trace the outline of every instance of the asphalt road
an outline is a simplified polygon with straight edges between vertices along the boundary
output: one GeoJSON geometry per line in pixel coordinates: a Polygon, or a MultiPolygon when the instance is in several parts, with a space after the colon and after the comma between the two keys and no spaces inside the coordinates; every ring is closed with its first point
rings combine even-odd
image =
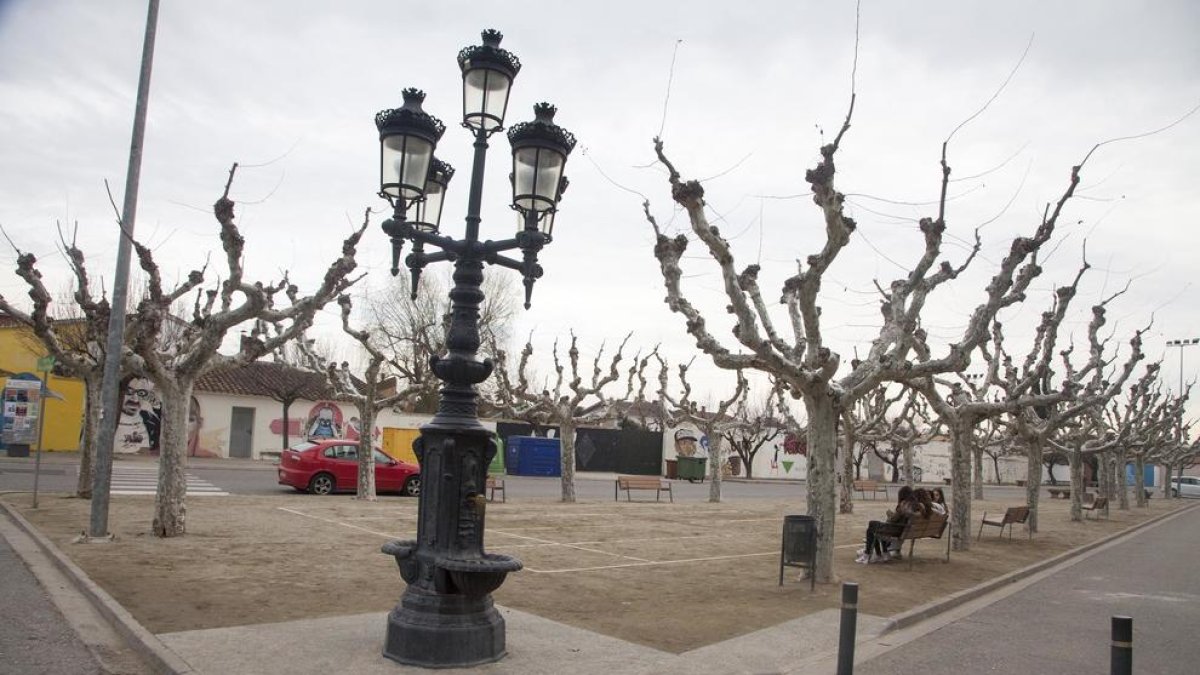
{"type": "Polygon", "coordinates": [[[855,667],[858,675],[889,675],[912,672],[933,675],[973,673],[1052,673],[1056,675],[1092,675],[1109,672],[1111,616],[1132,616],[1134,629],[1133,650],[1134,672],[1167,675],[1200,672],[1200,576],[1195,571],[1200,538],[1200,509],[1193,509],[1099,551],[996,602],[855,667]]]}
{"type": "MultiPolygon", "coordinates": [[[[277,484],[274,464],[264,462],[251,462],[243,460],[202,460],[189,465],[187,472],[231,494],[248,495],[291,494],[292,489],[277,484]]],[[[801,504],[806,497],[806,486],[801,482],[726,480],[723,486],[723,498],[735,501],[739,499],[794,499],[801,504]]],[[[39,490],[45,492],[73,492],[76,484],[77,462],[73,455],[53,453],[44,457],[39,478],[39,490]]],[[[511,498],[553,499],[561,495],[561,480],[555,477],[506,476],[506,491],[511,498]]],[[[0,491],[31,491],[33,487],[34,458],[8,458],[0,456],[0,491]]],[[[613,497],[613,481],[579,473],[576,483],[577,498],[581,500],[607,500],[613,497]]],[[[678,479],[672,483],[675,501],[694,502],[708,501],[709,483],[692,483],[678,479]]],[[[987,486],[984,493],[990,498],[1018,499],[1023,497],[1024,489],[1012,486],[987,486]]],[[[114,466],[154,466],[150,458],[120,459],[114,466]]]]}
{"type": "Polygon", "coordinates": [[[5,536],[0,532],[0,673],[20,673],[24,675],[96,674],[105,672],[80,640],[20,557],[16,555],[5,536]]]}

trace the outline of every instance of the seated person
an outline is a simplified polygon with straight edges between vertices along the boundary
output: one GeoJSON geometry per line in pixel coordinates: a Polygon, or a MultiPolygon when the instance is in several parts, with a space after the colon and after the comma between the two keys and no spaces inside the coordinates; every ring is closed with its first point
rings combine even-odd
{"type": "Polygon", "coordinates": [[[934,488],[930,490],[930,494],[932,501],[933,512],[944,516],[948,511],[945,500],[943,490],[940,488],[934,488]]]}
{"type": "Polygon", "coordinates": [[[868,524],[865,539],[865,548],[859,552],[855,562],[864,563],[886,561],[889,557],[884,548],[882,539],[877,533],[881,526],[888,524],[903,523],[912,514],[920,511],[920,504],[915,500],[913,488],[904,485],[899,491],[896,508],[888,512],[886,521],[871,520],[868,524]]]}

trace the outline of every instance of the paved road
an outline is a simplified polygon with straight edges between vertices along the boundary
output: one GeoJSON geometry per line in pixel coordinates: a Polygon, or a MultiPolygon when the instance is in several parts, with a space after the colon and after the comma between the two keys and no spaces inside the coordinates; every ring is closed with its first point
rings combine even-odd
{"type": "Polygon", "coordinates": [[[917,672],[928,675],[975,673],[1052,673],[1056,675],[1092,675],[1109,672],[1110,619],[1114,614],[1134,617],[1134,672],[1161,675],[1200,673],[1200,574],[1195,574],[1200,537],[1200,509],[1193,508],[1032,584],[1006,598],[855,667],[858,675],[888,675],[917,672]]]}
{"type": "Polygon", "coordinates": [[[0,532],[0,673],[20,673],[24,675],[50,675],[103,673],[103,669],[80,640],[20,557],[16,555],[5,536],[0,532]]]}

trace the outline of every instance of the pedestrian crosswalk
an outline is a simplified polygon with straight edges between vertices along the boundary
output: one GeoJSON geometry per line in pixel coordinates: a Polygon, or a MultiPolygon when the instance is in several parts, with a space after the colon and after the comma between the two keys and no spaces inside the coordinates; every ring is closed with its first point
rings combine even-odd
{"type": "MultiPolygon", "coordinates": [[[[157,465],[147,465],[125,466],[113,464],[110,495],[155,495],[157,487],[158,469],[157,465]]],[[[191,496],[227,496],[230,494],[208,481],[197,477],[189,473],[185,473],[186,486],[186,495],[191,496]]]]}

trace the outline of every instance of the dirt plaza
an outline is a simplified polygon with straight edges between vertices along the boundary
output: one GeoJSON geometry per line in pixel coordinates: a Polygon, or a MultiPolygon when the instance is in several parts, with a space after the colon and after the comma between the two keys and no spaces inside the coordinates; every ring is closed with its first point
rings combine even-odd
{"type": "MultiPolygon", "coordinates": [[[[803,504],[779,500],[744,500],[719,504],[589,501],[574,503],[510,498],[509,502],[488,504],[486,550],[514,555],[526,565],[494,594],[497,603],[564,623],[677,654],[839,605],[839,585],[818,585],[814,593],[789,567],[783,587],[778,584],[782,516],[803,512],[803,504]]],[[[110,510],[111,544],[72,544],[88,521],[89,502],[60,495],[43,496],[39,510],[30,509],[29,494],[10,494],[3,497],[153,634],[384,611],[394,605],[405,587],[392,559],[378,550],[385,541],[415,537],[416,500],[393,496],[366,503],[349,496],[316,497],[305,495],[188,499],[188,535],[164,540],[149,535],[152,497],[114,496],[110,510]]],[[[1113,509],[1109,518],[1070,523],[1066,500],[1042,501],[1041,530],[1031,541],[1019,526],[1012,539],[998,537],[992,527],[967,553],[954,552],[946,564],[942,541],[918,541],[915,561],[860,566],[852,561],[868,520],[881,517],[888,502],[858,502],[855,514],[837,518],[836,579],[860,583],[860,611],[874,616],[891,616],[1116,533],[1187,504],[1153,499],[1148,508],[1113,509]]],[[[994,513],[1014,504],[986,500],[973,505],[976,527],[984,510],[994,513]]]]}

